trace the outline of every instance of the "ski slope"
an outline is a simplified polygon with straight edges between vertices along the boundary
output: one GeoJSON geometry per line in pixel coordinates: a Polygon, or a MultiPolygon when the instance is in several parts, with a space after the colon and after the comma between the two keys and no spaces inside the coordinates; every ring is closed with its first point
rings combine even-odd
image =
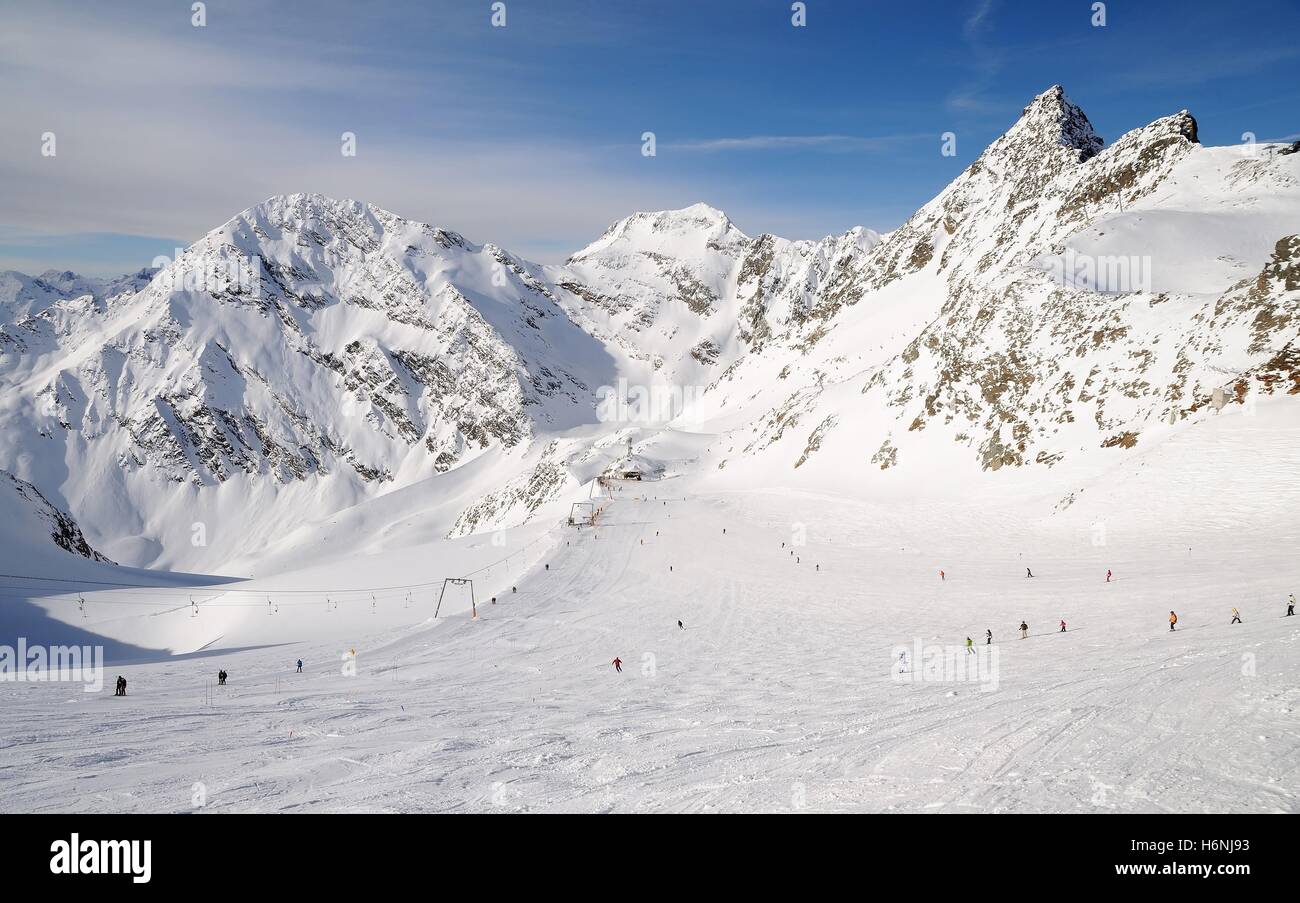
{"type": "MultiPolygon", "coordinates": [[[[70,685],[0,683],[6,729],[0,753],[0,810],[190,812],[202,784],[202,811],[635,812],[694,811],[1295,812],[1300,767],[1300,618],[1284,618],[1286,594],[1300,585],[1296,413],[1282,402],[1250,416],[1225,414],[1074,487],[1074,504],[1053,507],[1049,490],[915,494],[910,501],[781,489],[718,489],[696,475],[622,486],[594,529],[566,530],[554,521],[507,533],[503,547],[485,536],[373,556],[367,566],[323,565],[245,585],[249,596],[279,581],[281,612],[231,607],[225,633],[199,650],[110,666],[129,680],[129,697],[85,693],[70,685]],[[481,618],[472,621],[463,598],[432,620],[433,590],[421,591],[413,609],[391,599],[373,614],[361,603],[327,614],[319,598],[295,608],[284,593],[292,586],[399,584],[455,565],[481,568],[519,549],[513,564],[476,580],[481,618]],[[996,690],[968,682],[896,680],[898,646],[981,642],[992,628],[999,654],[996,690]],[[1180,615],[1179,631],[1167,631],[1168,610],[1180,615]],[[1104,545],[1095,542],[1098,517],[1105,517],[1104,545]],[[354,648],[356,675],[343,674],[354,648]],[[1228,624],[1235,604],[1245,623],[1228,624]],[[223,667],[231,682],[213,687],[223,667]]],[[[216,598],[193,621],[216,618],[223,602],[216,598]]]]}

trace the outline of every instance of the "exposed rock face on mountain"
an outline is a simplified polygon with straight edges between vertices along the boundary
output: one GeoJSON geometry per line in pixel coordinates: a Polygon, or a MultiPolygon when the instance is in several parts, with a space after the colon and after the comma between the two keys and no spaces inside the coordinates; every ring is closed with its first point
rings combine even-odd
{"type": "Polygon", "coordinates": [[[771,342],[795,347],[806,341],[820,323],[831,318],[845,305],[855,303],[860,297],[852,293],[855,277],[880,241],[880,235],[860,226],[842,235],[829,237],[818,242],[790,242],[768,235],[759,236],[737,274],[737,293],[744,303],[740,311],[739,334],[749,351],[760,351],[771,342]]]}
{"type": "Polygon", "coordinates": [[[683,210],[636,214],[612,226],[600,239],[571,257],[564,268],[553,269],[550,277],[574,300],[565,306],[594,334],[619,347],[630,360],[647,363],[654,379],[707,384],[745,353],[760,351],[773,340],[793,345],[810,321],[823,319],[842,303],[840,286],[879,241],[879,235],[861,227],[818,241],[789,241],[766,233],[751,240],[719,210],[699,204],[683,210]]]}
{"type": "Polygon", "coordinates": [[[537,432],[593,421],[593,383],[605,380],[609,360],[601,347],[573,324],[531,266],[490,245],[476,247],[455,233],[411,222],[358,203],[297,194],[271,200],[236,217],[192,246],[138,292],[58,301],[3,326],[3,459],[81,509],[89,498],[124,497],[130,509],[159,509],[181,484],[194,499],[237,478],[270,505],[278,486],[325,481],[327,497],[315,515],[364,496],[368,488],[448,470],[491,447],[521,450],[537,432]]]}
{"type": "MultiPolygon", "coordinates": [[[[1224,224],[1207,215],[1219,201],[1237,205],[1240,217],[1280,231],[1300,207],[1296,165],[1270,147],[1249,158],[1238,148],[1200,148],[1195,120],[1184,111],[1127,134],[1105,150],[1085,116],[1057,86],[1033,100],[1018,122],[936,198],[880,244],[851,278],[845,296],[866,306],[902,292],[926,321],[901,334],[896,353],[874,366],[862,355],[826,356],[827,364],[767,411],[749,451],[762,451],[799,427],[788,453],[793,466],[827,444],[836,420],[846,428],[854,422],[841,402],[823,402],[842,381],[862,380],[859,411],[893,413],[850,440],[866,447],[882,470],[907,463],[909,445],[951,443],[970,448],[985,471],[1025,464],[1053,465],[1087,448],[1126,448],[1199,412],[1224,385],[1240,385],[1240,394],[1277,391],[1279,379],[1255,379],[1256,372],[1284,370],[1295,341],[1298,296],[1258,270],[1259,246],[1234,263],[1250,277],[1219,291],[1217,273],[1197,280],[1200,292],[1161,291],[1162,273],[1200,266],[1198,255],[1225,256],[1224,224]],[[1173,212],[1206,230],[1181,246],[1094,247],[1111,228],[1123,236],[1149,215],[1158,230],[1173,212]]],[[[1276,274],[1290,242],[1283,239],[1264,273],[1276,274]]],[[[855,328],[840,316],[827,329],[855,328]]],[[[858,326],[874,316],[863,311],[858,326]]]]}
{"type": "Polygon", "coordinates": [[[53,545],[67,552],[95,561],[108,562],[107,558],[91,548],[74,519],[68,514],[55,507],[31,484],[18,479],[6,471],[0,470],[0,517],[4,525],[0,530],[14,539],[20,537],[25,541],[44,532],[53,545]]]}
{"type": "Polygon", "coordinates": [[[1098,216],[1133,204],[1159,186],[1180,159],[1195,146],[1196,122],[1184,112],[1129,133],[1105,151],[1086,116],[1056,86],[1035,99],[1012,128],[989,147],[965,172],[893,234],[873,259],[865,276],[866,288],[881,288],[936,261],[938,269],[964,282],[1030,263],[1037,255],[1060,249],[1061,240],[1098,216]]]}
{"type": "Polygon", "coordinates": [[[0,275],[0,463],[75,513],[96,545],[122,561],[213,569],[303,522],[403,487],[430,494],[429,505],[452,504],[442,527],[456,535],[529,519],[578,491],[616,456],[626,428],[667,425],[717,437],[691,466],[750,482],[786,473],[812,485],[846,471],[991,474],[1010,468],[1053,468],[1086,455],[1123,455],[1231,404],[1298,392],[1300,156],[1284,146],[1204,148],[1187,111],[1165,117],[1105,145],[1080,109],[1053,86],[933,200],[887,236],[859,228],[817,241],[746,236],[722,212],[705,205],[627,217],[560,266],[544,266],[365,204],[304,194],[271,198],[208,234],[161,271],[94,285],[71,274],[0,275]],[[647,416],[624,413],[629,388],[668,387],[682,396],[647,416]],[[614,416],[601,406],[618,386],[614,416]]]}
{"type": "Polygon", "coordinates": [[[12,271],[0,272],[0,352],[19,349],[14,334],[21,334],[21,326],[10,332],[3,328],[12,324],[20,324],[57,305],[75,305],[79,299],[89,299],[88,303],[101,307],[114,297],[139,291],[149,283],[155,271],[151,269],[143,269],[136,273],[111,280],[87,278],[68,271],[49,270],[36,277],[31,277],[12,271]]]}

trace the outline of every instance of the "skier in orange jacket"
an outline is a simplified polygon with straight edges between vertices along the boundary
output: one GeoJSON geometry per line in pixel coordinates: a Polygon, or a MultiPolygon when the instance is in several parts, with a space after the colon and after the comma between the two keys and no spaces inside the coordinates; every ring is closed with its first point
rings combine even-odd
{"type": "Polygon", "coordinates": [[[1175,612],[1171,610],[1169,616],[1170,630],[1174,631],[1178,618],[1175,612]]]}

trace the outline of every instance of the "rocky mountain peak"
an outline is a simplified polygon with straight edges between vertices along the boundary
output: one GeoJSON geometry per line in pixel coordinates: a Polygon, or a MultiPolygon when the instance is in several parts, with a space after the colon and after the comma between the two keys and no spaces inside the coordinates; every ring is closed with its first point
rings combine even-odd
{"type": "Polygon", "coordinates": [[[691,248],[701,253],[706,250],[743,252],[750,239],[734,225],[723,211],[703,203],[697,203],[686,208],[651,212],[638,212],[615,223],[597,240],[570,257],[570,263],[608,255],[669,253],[679,255],[691,248]]]}
{"type": "Polygon", "coordinates": [[[630,224],[634,223],[645,225],[657,231],[706,230],[731,228],[731,221],[724,211],[702,202],[698,202],[685,208],[651,212],[639,212],[623,222],[630,224]]]}
{"type": "Polygon", "coordinates": [[[1044,148],[1066,148],[1077,152],[1075,162],[1083,162],[1099,153],[1104,143],[1081,108],[1068,98],[1062,86],[1056,84],[1036,97],[1025,107],[1019,120],[990,150],[1005,141],[1024,151],[1026,143],[1038,144],[1044,148]]]}
{"type": "Polygon", "coordinates": [[[1130,143],[1148,143],[1173,139],[1192,144],[1199,143],[1197,120],[1185,109],[1177,113],[1157,119],[1146,126],[1126,134],[1122,139],[1130,143]]]}
{"type": "MultiPolygon", "coordinates": [[[[909,220],[883,237],[862,227],[816,241],[747,236],[720,210],[706,204],[626,216],[563,266],[543,266],[365,203],[305,193],[269,197],[213,231],[152,280],[107,303],[90,303],[20,274],[0,274],[0,383],[13,388],[0,410],[0,466],[46,490],[80,520],[98,549],[131,564],[193,567],[248,551],[294,524],[461,469],[450,485],[483,495],[454,521],[459,532],[530,516],[574,484],[568,432],[602,423],[598,401],[620,383],[703,389],[681,408],[683,421],[735,432],[729,479],[751,458],[783,455],[802,475],[864,464],[890,470],[932,460],[940,447],[989,471],[1151,445],[1186,419],[1201,417],[1229,374],[1245,374],[1233,392],[1300,393],[1294,350],[1299,298],[1294,213],[1300,197],[1300,157],[1278,151],[1247,158],[1236,148],[1198,148],[1196,120],[1184,110],[1102,143],[1083,113],[1056,85],[1031,101],[1020,120],[909,220]],[[165,540],[198,518],[219,516],[224,499],[247,488],[257,534],[222,537],[206,552],[165,540]],[[116,530],[121,510],[168,512],[144,529],[116,530]],[[1194,290],[1158,287],[1163,273],[1183,271],[1194,290]],[[1092,280],[1074,264],[1130,268],[1092,280]],[[1233,276],[1208,293],[1210,270],[1233,276]]],[[[72,274],[49,273],[46,281],[67,286],[72,274]]]]}

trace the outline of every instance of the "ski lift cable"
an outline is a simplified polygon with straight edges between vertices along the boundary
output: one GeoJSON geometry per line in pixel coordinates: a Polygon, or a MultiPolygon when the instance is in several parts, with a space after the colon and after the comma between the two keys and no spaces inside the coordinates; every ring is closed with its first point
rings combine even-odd
{"type": "MultiPolygon", "coordinates": [[[[103,598],[87,597],[82,594],[65,593],[42,597],[53,601],[72,602],[87,605],[144,607],[157,608],[193,607],[188,597],[176,596],[159,600],[144,600],[132,598],[132,594],[123,593],[123,598],[103,598]]],[[[220,596],[194,600],[198,605],[205,609],[241,607],[267,608],[264,594],[261,601],[224,600],[220,596]]],[[[0,587],[0,598],[31,599],[31,594],[13,587],[7,588],[0,587]]],[[[273,607],[316,605],[321,604],[319,598],[311,600],[288,601],[275,603],[273,607]]],[[[377,597],[383,599],[401,599],[405,596],[384,594],[377,597]]],[[[330,600],[333,605],[344,604],[362,600],[330,600]]]]}
{"type": "MultiPolygon", "coordinates": [[[[412,591],[441,586],[444,578],[419,583],[348,589],[327,588],[315,589],[216,589],[204,587],[211,594],[196,600],[190,587],[169,588],[162,585],[143,585],[109,581],[84,580],[33,575],[0,573],[0,579],[20,580],[47,583],[68,583],[80,586],[99,586],[119,588],[132,591],[125,599],[100,599],[83,597],[82,610],[85,604],[160,607],[174,606],[182,599],[184,607],[191,608],[194,603],[208,608],[253,607],[261,608],[267,605],[266,596],[268,591],[273,595],[297,595],[328,596],[330,605],[335,608],[352,600],[335,598],[355,595],[388,598],[404,598],[412,591]],[[263,601],[242,601],[224,596],[252,595],[263,601]],[[157,596],[160,601],[147,601],[130,598],[130,596],[157,596]]],[[[509,561],[546,538],[548,534],[543,534],[501,558],[465,573],[464,577],[474,576],[509,561]]],[[[20,586],[0,584],[0,596],[30,598],[31,593],[20,586]]],[[[277,603],[274,607],[285,606],[320,605],[318,598],[313,600],[277,603]]],[[[47,598],[65,598],[70,595],[61,593],[47,598]]]]}
{"type": "MultiPolygon", "coordinates": [[[[321,588],[317,589],[287,589],[266,588],[253,590],[239,589],[215,589],[210,585],[202,588],[220,595],[241,593],[265,597],[267,591],[277,595],[293,594],[328,595],[369,594],[393,591],[405,591],[440,586],[444,580],[440,578],[429,582],[348,589],[321,588]]],[[[172,590],[160,585],[143,585],[118,582],[86,580],[29,575],[0,573],[0,579],[12,579],[42,582],[119,587],[133,590],[139,593],[146,593],[176,598],[187,597],[193,588],[182,587],[172,590]]],[[[505,556],[469,572],[465,576],[476,574],[509,560],[544,539],[547,534],[543,534],[505,556]]],[[[0,583],[0,589],[6,588],[19,589],[19,587],[5,587],[0,583]]]]}
{"type": "MultiPolygon", "coordinates": [[[[83,593],[77,592],[78,607],[84,616],[86,604],[141,607],[196,609],[199,604],[208,608],[261,607],[271,601],[245,601],[224,598],[228,596],[251,595],[266,599],[267,589],[206,589],[213,594],[196,601],[193,596],[194,587],[178,587],[174,590],[159,584],[140,585],[121,582],[58,578],[34,575],[0,573],[0,579],[21,580],[46,583],[69,583],[81,586],[104,586],[131,590],[130,596],[158,596],[161,601],[146,601],[132,598],[118,599],[86,599],[83,593]]],[[[352,601],[345,598],[340,601],[337,596],[369,595],[374,609],[376,594],[382,594],[385,599],[392,598],[389,593],[404,594],[408,601],[411,591],[442,586],[444,577],[432,581],[410,584],[344,589],[271,589],[273,595],[312,595],[314,599],[273,604],[271,609],[274,613],[282,604],[289,607],[320,604],[319,596],[326,596],[327,609],[338,610],[340,604],[352,601]]],[[[550,534],[544,533],[503,557],[464,574],[462,579],[482,573],[509,561],[546,538],[550,534]]],[[[19,586],[0,584],[0,595],[28,599],[32,595],[19,586]]],[[[68,597],[71,593],[48,597],[54,599],[68,597]]]]}

